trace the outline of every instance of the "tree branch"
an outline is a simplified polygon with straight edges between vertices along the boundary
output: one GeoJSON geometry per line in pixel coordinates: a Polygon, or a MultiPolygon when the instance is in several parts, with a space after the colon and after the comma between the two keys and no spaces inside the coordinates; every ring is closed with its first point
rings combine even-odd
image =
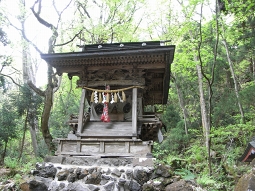
{"type": "Polygon", "coordinates": [[[55,5],[55,0],[53,2],[53,4],[54,8],[58,15],[58,21],[56,29],[57,28],[58,28],[59,23],[61,19],[62,13],[68,8],[72,1],[73,0],[70,0],[70,1],[66,6],[61,12],[58,11],[55,5]]]}
{"type": "Polygon", "coordinates": [[[74,40],[83,30],[80,31],[80,32],[75,35],[72,39],[64,43],[55,45],[53,46],[63,46],[70,43],[70,42],[74,41],[74,40]]]}
{"type": "Polygon", "coordinates": [[[15,28],[16,30],[20,31],[24,39],[28,42],[35,48],[38,53],[42,54],[42,52],[33,42],[29,40],[25,33],[24,25],[24,21],[21,22],[22,26],[22,29],[19,28],[14,25],[10,22],[8,18],[6,18],[11,26],[15,28]]]}
{"type": "Polygon", "coordinates": [[[78,10],[81,12],[79,8],[80,7],[81,7],[89,19],[91,19],[91,17],[89,13],[88,12],[85,7],[86,5],[83,6],[80,2],[76,2],[78,3],[78,10]]]}
{"type": "Polygon", "coordinates": [[[14,84],[20,87],[22,86],[16,82],[11,76],[0,73],[0,75],[4,76],[5,77],[10,78],[14,84]]]}
{"type": "Polygon", "coordinates": [[[203,7],[203,2],[201,6],[201,11],[199,23],[199,36],[198,51],[198,56],[201,67],[201,70],[202,74],[205,78],[209,85],[211,84],[210,81],[210,80],[206,75],[203,69],[203,62],[201,56],[201,48],[203,40],[202,35],[202,19],[203,11],[202,13],[203,7]]]}
{"type": "Polygon", "coordinates": [[[45,97],[45,91],[43,91],[36,87],[32,82],[32,81],[29,80],[27,83],[31,89],[32,89],[39,95],[45,97]]]}
{"type": "Polygon", "coordinates": [[[49,23],[45,20],[40,17],[38,13],[35,12],[34,7],[34,6],[30,8],[32,11],[34,15],[38,21],[40,23],[46,27],[54,31],[58,30],[57,29],[53,24],[49,23]]]}
{"type": "Polygon", "coordinates": [[[34,10],[34,7],[38,2],[38,9],[37,14],[40,15],[41,11],[41,0],[36,0],[33,5],[33,6],[32,6],[34,10]]]}
{"type": "Polygon", "coordinates": [[[0,68],[0,73],[1,73],[3,69],[5,66],[6,65],[2,65],[1,70],[0,68]]]}

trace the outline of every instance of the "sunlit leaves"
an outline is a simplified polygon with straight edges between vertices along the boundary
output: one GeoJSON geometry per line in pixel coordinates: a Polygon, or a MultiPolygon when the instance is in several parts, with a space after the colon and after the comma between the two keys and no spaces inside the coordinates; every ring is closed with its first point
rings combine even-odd
{"type": "Polygon", "coordinates": [[[86,44],[107,43],[117,42],[130,41],[137,39],[138,35],[136,33],[137,28],[139,24],[135,19],[135,15],[137,11],[141,8],[141,3],[144,1],[139,1],[129,0],[125,1],[115,0],[101,0],[90,2],[82,0],[76,0],[77,9],[76,16],[77,23],[75,25],[80,28],[84,31],[81,36],[81,40],[86,44]]]}

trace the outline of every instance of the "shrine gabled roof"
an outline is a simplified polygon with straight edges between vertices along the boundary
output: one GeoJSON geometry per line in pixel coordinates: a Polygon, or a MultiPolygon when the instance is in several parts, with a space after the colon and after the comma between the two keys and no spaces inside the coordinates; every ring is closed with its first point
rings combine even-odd
{"type": "Polygon", "coordinates": [[[251,162],[255,157],[255,141],[250,141],[252,142],[249,142],[246,149],[243,154],[239,159],[239,161],[244,162],[251,162]]]}
{"type": "MultiPolygon", "coordinates": [[[[82,46],[83,51],[79,52],[58,53],[46,54],[41,54],[42,59],[46,60],[49,64],[56,68],[60,68],[70,65],[72,66],[85,65],[108,64],[110,61],[112,64],[114,58],[115,62],[113,62],[120,65],[123,64],[134,63],[134,61],[137,63],[147,61],[156,61],[155,59],[159,60],[160,55],[169,55],[169,62],[171,63],[173,62],[175,47],[174,45],[170,45],[166,46],[162,42],[158,41],[150,41],[148,42],[132,42],[122,43],[104,44],[100,44],[86,45],[82,46]],[[82,63],[80,62],[74,62],[74,60],[80,60],[87,61],[82,63]],[[124,58],[132,58],[130,59],[126,59],[124,58]]],[[[67,71],[62,71],[68,73],[68,68],[67,71]]]]}
{"type": "Polygon", "coordinates": [[[147,41],[145,42],[131,42],[107,44],[95,44],[82,46],[82,51],[80,52],[57,53],[49,54],[41,54],[41,57],[49,64],[56,69],[58,74],[67,73],[69,77],[75,76],[79,76],[78,86],[96,87],[103,82],[117,84],[121,86],[136,85],[147,86],[147,92],[144,92],[144,97],[149,96],[145,99],[152,100],[154,104],[166,104],[168,96],[168,91],[169,87],[171,63],[173,62],[175,49],[175,45],[165,45],[165,43],[161,41],[147,41]]]}

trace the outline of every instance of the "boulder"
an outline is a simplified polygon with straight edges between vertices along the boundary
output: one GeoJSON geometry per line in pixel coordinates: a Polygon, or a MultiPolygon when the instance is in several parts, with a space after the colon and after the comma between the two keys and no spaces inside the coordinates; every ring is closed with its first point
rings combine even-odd
{"type": "Polygon", "coordinates": [[[252,172],[245,174],[239,179],[237,184],[236,185],[234,190],[237,191],[246,191],[251,190],[249,191],[255,190],[255,170],[252,171],[252,172]]]}
{"type": "Polygon", "coordinates": [[[70,182],[75,182],[76,180],[76,175],[74,173],[70,173],[67,178],[67,181],[70,182]]]}
{"type": "Polygon", "coordinates": [[[89,187],[90,191],[99,191],[101,189],[97,186],[92,184],[88,184],[88,189],[89,187]]]}
{"type": "Polygon", "coordinates": [[[43,165],[36,164],[36,170],[34,170],[33,169],[32,174],[35,175],[46,178],[50,177],[55,178],[57,172],[57,168],[56,168],[51,164],[47,166],[45,164],[43,165]]]}
{"type": "Polygon", "coordinates": [[[149,180],[149,177],[147,173],[146,169],[142,168],[144,167],[138,166],[134,168],[133,176],[136,181],[141,185],[142,185],[149,180]]]}
{"type": "Polygon", "coordinates": [[[169,166],[160,164],[160,165],[157,166],[155,170],[155,173],[157,176],[161,176],[166,178],[170,177],[174,174],[172,168],[169,166]]]}
{"type": "Polygon", "coordinates": [[[127,169],[126,172],[126,178],[129,180],[133,178],[133,170],[129,169],[127,169]]]}
{"type": "Polygon", "coordinates": [[[120,177],[121,176],[121,172],[116,168],[114,168],[112,172],[112,174],[118,177],[120,177]]]}
{"type": "Polygon", "coordinates": [[[152,184],[146,183],[144,184],[143,185],[142,190],[145,191],[155,191],[155,189],[152,184]]]}
{"type": "Polygon", "coordinates": [[[180,180],[180,181],[175,182],[166,186],[165,191],[192,191],[195,189],[193,189],[194,187],[191,182],[188,182],[184,180],[180,180]]]}
{"type": "Polygon", "coordinates": [[[53,191],[57,191],[61,190],[65,188],[66,184],[62,182],[58,183],[60,182],[54,180],[54,181],[51,182],[48,188],[48,190],[53,191]]]}
{"type": "Polygon", "coordinates": [[[62,181],[67,180],[68,174],[69,176],[69,171],[68,170],[64,170],[62,171],[61,171],[57,173],[57,177],[58,181],[62,181]]]}
{"type": "Polygon", "coordinates": [[[106,191],[113,191],[115,186],[115,183],[113,181],[109,181],[108,183],[103,186],[106,191]]]}
{"type": "Polygon", "coordinates": [[[124,186],[125,190],[136,191],[141,191],[142,189],[141,185],[137,182],[134,180],[130,180],[132,181],[126,181],[125,185],[124,186]]]}
{"type": "Polygon", "coordinates": [[[61,190],[62,191],[91,191],[86,185],[76,182],[74,183],[69,183],[68,186],[61,190]]]}
{"type": "Polygon", "coordinates": [[[79,168],[78,173],[76,170],[76,174],[79,175],[77,177],[80,181],[80,179],[84,179],[89,173],[87,169],[82,169],[84,170],[80,169],[79,168]]]}
{"type": "Polygon", "coordinates": [[[36,178],[38,179],[31,179],[24,182],[20,184],[20,189],[23,191],[43,191],[48,190],[49,184],[48,186],[49,182],[45,181],[43,180],[45,179],[40,179],[36,178]]]}
{"type": "Polygon", "coordinates": [[[92,184],[96,185],[100,184],[101,180],[101,176],[102,176],[101,172],[92,172],[92,174],[89,174],[89,175],[85,177],[85,183],[88,184],[92,184]]]}
{"type": "Polygon", "coordinates": [[[110,180],[114,181],[114,178],[108,175],[102,174],[101,179],[100,185],[104,185],[110,181],[110,180]]]}

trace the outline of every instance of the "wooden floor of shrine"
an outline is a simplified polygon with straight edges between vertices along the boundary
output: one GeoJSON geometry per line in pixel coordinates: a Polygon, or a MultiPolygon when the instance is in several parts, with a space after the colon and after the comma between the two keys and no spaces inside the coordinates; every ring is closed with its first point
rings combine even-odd
{"type": "Polygon", "coordinates": [[[92,121],[86,123],[81,133],[81,137],[123,137],[123,138],[132,137],[132,122],[102,122],[96,121],[92,122],[92,121]]]}

